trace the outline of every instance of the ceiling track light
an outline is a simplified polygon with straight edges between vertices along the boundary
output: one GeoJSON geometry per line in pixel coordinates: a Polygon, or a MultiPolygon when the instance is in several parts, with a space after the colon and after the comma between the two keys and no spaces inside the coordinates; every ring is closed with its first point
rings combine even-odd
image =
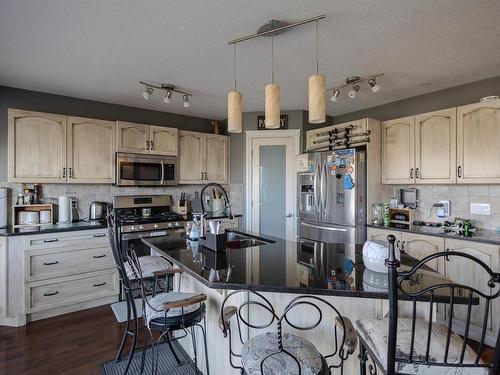
{"type": "Polygon", "coordinates": [[[163,103],[170,104],[173,93],[177,93],[183,95],[183,103],[184,107],[189,107],[190,103],[189,98],[192,94],[177,89],[175,85],[167,83],[157,84],[153,84],[142,81],[139,81],[140,84],[146,87],[146,88],[142,95],[145,100],[149,100],[155,89],[162,90],[166,91],[165,97],[163,99],[163,103]]]}
{"type": "Polygon", "coordinates": [[[330,99],[332,102],[337,103],[341,93],[341,90],[347,87],[351,87],[351,88],[348,94],[349,98],[355,99],[360,88],[359,82],[360,83],[366,80],[372,92],[375,93],[379,91],[381,87],[376,81],[377,77],[383,76],[385,73],[378,73],[362,77],[356,76],[352,76],[347,78],[344,84],[328,89],[326,90],[332,92],[330,99]]]}

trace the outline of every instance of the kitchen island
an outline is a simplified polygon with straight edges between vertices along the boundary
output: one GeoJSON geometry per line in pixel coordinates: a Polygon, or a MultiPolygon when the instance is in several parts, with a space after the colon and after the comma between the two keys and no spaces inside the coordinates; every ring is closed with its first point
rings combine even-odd
{"type": "MultiPolygon", "coordinates": [[[[225,251],[217,253],[198,245],[197,241],[191,241],[179,234],[154,238],[144,238],[143,242],[184,271],[181,277],[181,291],[203,293],[208,296],[207,309],[207,333],[211,373],[224,374],[238,373],[229,365],[228,344],[218,326],[221,305],[228,292],[241,289],[257,291],[269,299],[278,313],[298,294],[308,294],[319,295],[338,308],[341,313],[353,321],[364,318],[381,317],[386,313],[387,285],[387,275],[374,272],[364,268],[361,245],[325,244],[314,242],[296,242],[238,231],[232,231],[225,251]]],[[[322,324],[316,330],[299,332],[287,326],[284,330],[302,336],[314,343],[323,354],[332,349],[333,325],[333,314],[325,309],[322,324]]],[[[420,272],[410,287],[414,290],[442,281],[444,277],[429,269],[420,272]]],[[[303,324],[312,323],[317,317],[317,313],[304,306],[303,312],[298,308],[294,321],[303,324]]],[[[346,363],[345,374],[358,374],[358,360],[354,355],[346,363]]],[[[240,293],[229,301],[237,306],[254,296],[247,293],[240,293]]],[[[261,322],[267,318],[251,309],[248,313],[252,323],[261,322]]],[[[408,267],[415,263],[415,259],[402,254],[402,267],[408,267]]],[[[244,333],[248,337],[264,332],[249,328],[244,333]]],[[[191,346],[187,341],[182,343],[189,352],[191,346]]],[[[406,306],[402,306],[400,313],[404,314],[406,306]]]]}

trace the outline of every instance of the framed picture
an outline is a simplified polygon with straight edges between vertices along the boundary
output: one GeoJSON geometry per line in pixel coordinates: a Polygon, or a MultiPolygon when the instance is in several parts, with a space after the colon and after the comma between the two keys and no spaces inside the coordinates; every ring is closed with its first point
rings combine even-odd
{"type": "MultiPolygon", "coordinates": [[[[257,116],[257,129],[260,130],[272,130],[270,129],[266,129],[265,126],[265,116],[257,116]]],[[[280,125],[279,129],[288,129],[288,115],[281,115],[280,118],[280,125]]]]}

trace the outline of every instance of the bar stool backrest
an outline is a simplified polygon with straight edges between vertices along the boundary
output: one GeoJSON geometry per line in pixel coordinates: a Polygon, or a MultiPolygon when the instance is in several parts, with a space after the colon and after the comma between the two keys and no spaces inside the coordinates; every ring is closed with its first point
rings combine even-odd
{"type": "Polygon", "coordinates": [[[396,362],[452,367],[484,367],[489,369],[489,373],[496,375],[500,374],[500,329],[497,334],[494,358],[487,364],[480,361],[482,352],[484,348],[485,335],[490,319],[499,319],[499,316],[491,316],[490,309],[493,303],[498,303],[497,299],[500,295],[500,274],[492,271],[485,263],[469,254],[457,251],[448,251],[431,254],[418,261],[410,270],[398,272],[399,262],[396,257],[394,244],[396,239],[393,235],[389,235],[389,258],[385,260],[389,275],[389,321],[387,363],[387,373],[392,375],[395,371],[396,362]],[[470,286],[451,282],[431,285],[414,292],[410,291],[412,283],[418,282],[417,271],[425,267],[428,262],[441,258],[445,261],[449,261],[451,257],[464,259],[476,265],[475,270],[479,269],[487,274],[487,283],[482,291],[470,286]],[[447,304],[449,313],[443,361],[437,363],[435,358],[431,359],[433,353],[429,353],[431,341],[430,341],[433,322],[432,316],[434,304],[438,302],[447,304]],[[411,333],[409,355],[398,356],[396,347],[398,318],[398,303],[401,293],[409,298],[413,305],[411,319],[412,329],[411,333]],[[464,338],[459,361],[449,362],[450,340],[453,334],[454,308],[459,298],[464,299],[467,307],[467,317],[464,328],[464,338]],[[481,329],[481,335],[476,357],[473,363],[464,363],[467,341],[471,326],[471,315],[472,305],[479,303],[484,303],[484,316],[481,329]],[[423,357],[413,355],[415,340],[415,323],[417,319],[417,301],[424,301],[429,304],[429,315],[428,319],[426,353],[423,357]],[[486,288],[490,293],[484,292],[486,288]]]}

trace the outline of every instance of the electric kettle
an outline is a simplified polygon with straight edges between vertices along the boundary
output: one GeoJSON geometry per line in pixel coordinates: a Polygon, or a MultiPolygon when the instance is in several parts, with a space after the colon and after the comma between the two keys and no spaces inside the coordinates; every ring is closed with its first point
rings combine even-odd
{"type": "Polygon", "coordinates": [[[104,202],[94,201],[89,204],[89,220],[94,221],[104,220],[106,218],[108,203],[104,202]]]}

